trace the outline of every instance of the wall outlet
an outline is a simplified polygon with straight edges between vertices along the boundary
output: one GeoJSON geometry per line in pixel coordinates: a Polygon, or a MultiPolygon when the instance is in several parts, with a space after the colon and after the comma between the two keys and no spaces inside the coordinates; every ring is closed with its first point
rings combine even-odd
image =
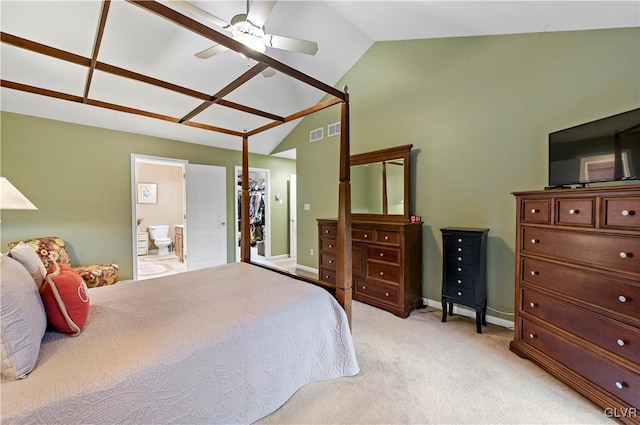
{"type": "Polygon", "coordinates": [[[310,255],[313,256],[314,254],[314,249],[312,249],[314,248],[310,249],[310,255]]]}
{"type": "Polygon", "coordinates": [[[311,208],[310,204],[304,204],[303,206],[304,210],[311,210],[311,208]]]}

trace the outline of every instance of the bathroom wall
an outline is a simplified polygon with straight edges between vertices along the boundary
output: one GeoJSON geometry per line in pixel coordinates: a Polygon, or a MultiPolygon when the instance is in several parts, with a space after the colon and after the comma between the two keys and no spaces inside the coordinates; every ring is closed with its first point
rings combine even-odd
{"type": "MultiPolygon", "coordinates": [[[[157,184],[157,204],[138,203],[136,206],[138,219],[143,218],[139,227],[140,231],[147,231],[147,226],[158,225],[170,225],[170,230],[169,237],[174,239],[174,225],[184,223],[184,207],[183,168],[180,166],[174,166],[162,164],[141,162],[136,162],[136,171],[137,183],[153,183],[157,184]]],[[[150,238],[150,249],[156,249],[150,238]]]]}

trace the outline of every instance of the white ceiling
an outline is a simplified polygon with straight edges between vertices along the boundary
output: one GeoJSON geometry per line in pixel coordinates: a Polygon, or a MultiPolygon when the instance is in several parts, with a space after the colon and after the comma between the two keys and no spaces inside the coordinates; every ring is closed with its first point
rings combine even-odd
{"type": "MultiPolygon", "coordinates": [[[[626,27],[640,27],[640,1],[337,1],[281,1],[276,4],[265,26],[268,33],[316,41],[320,48],[315,56],[268,48],[266,54],[316,79],[333,86],[375,41],[626,27]]],[[[230,50],[207,60],[196,59],[193,54],[213,45],[211,41],[173,24],[130,3],[114,0],[111,4],[98,57],[99,61],[212,95],[231,82],[255,63],[230,50]]],[[[241,150],[241,138],[169,122],[23,92],[2,87],[0,102],[2,110],[224,148],[241,150]]],[[[0,0],[1,31],[91,58],[102,3],[98,1],[12,1],[0,0]]],[[[0,49],[0,75],[2,79],[79,96],[84,94],[87,68],[34,53],[3,43],[0,49]]],[[[180,118],[203,102],[198,99],[96,70],[88,98],[180,118]]],[[[325,94],[278,72],[273,78],[256,77],[224,99],[281,116],[287,116],[317,103],[325,94]]],[[[268,123],[268,119],[221,106],[214,105],[195,117],[194,121],[237,131],[252,130],[268,123]]],[[[294,127],[298,121],[293,121],[250,138],[250,151],[269,154],[294,127]]],[[[246,1],[191,1],[197,6],[225,20],[246,9],[246,1]]]]}

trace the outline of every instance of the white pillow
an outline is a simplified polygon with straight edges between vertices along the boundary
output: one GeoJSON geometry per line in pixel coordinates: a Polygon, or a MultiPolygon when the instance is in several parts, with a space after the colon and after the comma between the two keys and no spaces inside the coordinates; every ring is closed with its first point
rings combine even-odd
{"type": "Polygon", "coordinates": [[[40,289],[46,276],[46,270],[44,264],[33,248],[21,241],[16,246],[9,251],[9,256],[20,262],[29,273],[33,279],[38,290],[40,289]]]}
{"type": "Polygon", "coordinates": [[[4,254],[0,259],[0,316],[1,340],[1,372],[2,380],[12,380],[24,378],[34,369],[39,354],[41,341],[46,330],[47,318],[41,297],[26,269],[17,261],[4,254]]]}

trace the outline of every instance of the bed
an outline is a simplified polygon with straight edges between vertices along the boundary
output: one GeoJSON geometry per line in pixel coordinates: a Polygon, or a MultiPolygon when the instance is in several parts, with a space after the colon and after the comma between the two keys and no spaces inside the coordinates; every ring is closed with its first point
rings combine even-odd
{"type": "Polygon", "coordinates": [[[308,383],[358,374],[359,369],[345,312],[326,290],[250,264],[239,262],[150,280],[89,289],[91,305],[87,321],[80,335],[74,338],[58,332],[47,332],[42,342],[40,354],[35,368],[28,378],[2,384],[2,423],[54,424],[105,423],[157,424],[166,423],[251,423],[273,412],[283,404],[301,387],[308,383]]]}
{"type": "MultiPolygon", "coordinates": [[[[244,45],[158,2],[127,0],[132,4],[259,62],[213,97],[100,62],[97,53],[109,8],[109,1],[103,1],[93,58],[86,58],[3,32],[2,42],[88,68],[89,73],[98,70],[200,98],[204,103],[181,119],[160,115],[121,105],[116,105],[4,80],[3,87],[177,123],[235,135],[242,138],[242,173],[241,262],[138,282],[89,289],[90,309],[81,332],[75,338],[56,332],[46,332],[39,345],[35,366],[26,379],[3,381],[1,392],[1,423],[131,423],[136,424],[187,423],[251,423],[275,411],[305,384],[360,373],[350,332],[352,291],[351,272],[351,237],[349,143],[349,98],[346,87],[340,91],[244,45]],[[330,287],[317,280],[266,269],[251,263],[249,228],[249,138],[264,131],[335,105],[341,106],[341,120],[336,271],[336,283],[330,287]],[[234,131],[202,125],[192,120],[197,114],[268,68],[274,69],[326,93],[328,97],[320,103],[252,130],[234,131]]],[[[261,112],[236,104],[240,110],[250,113],[261,112]]]]}

